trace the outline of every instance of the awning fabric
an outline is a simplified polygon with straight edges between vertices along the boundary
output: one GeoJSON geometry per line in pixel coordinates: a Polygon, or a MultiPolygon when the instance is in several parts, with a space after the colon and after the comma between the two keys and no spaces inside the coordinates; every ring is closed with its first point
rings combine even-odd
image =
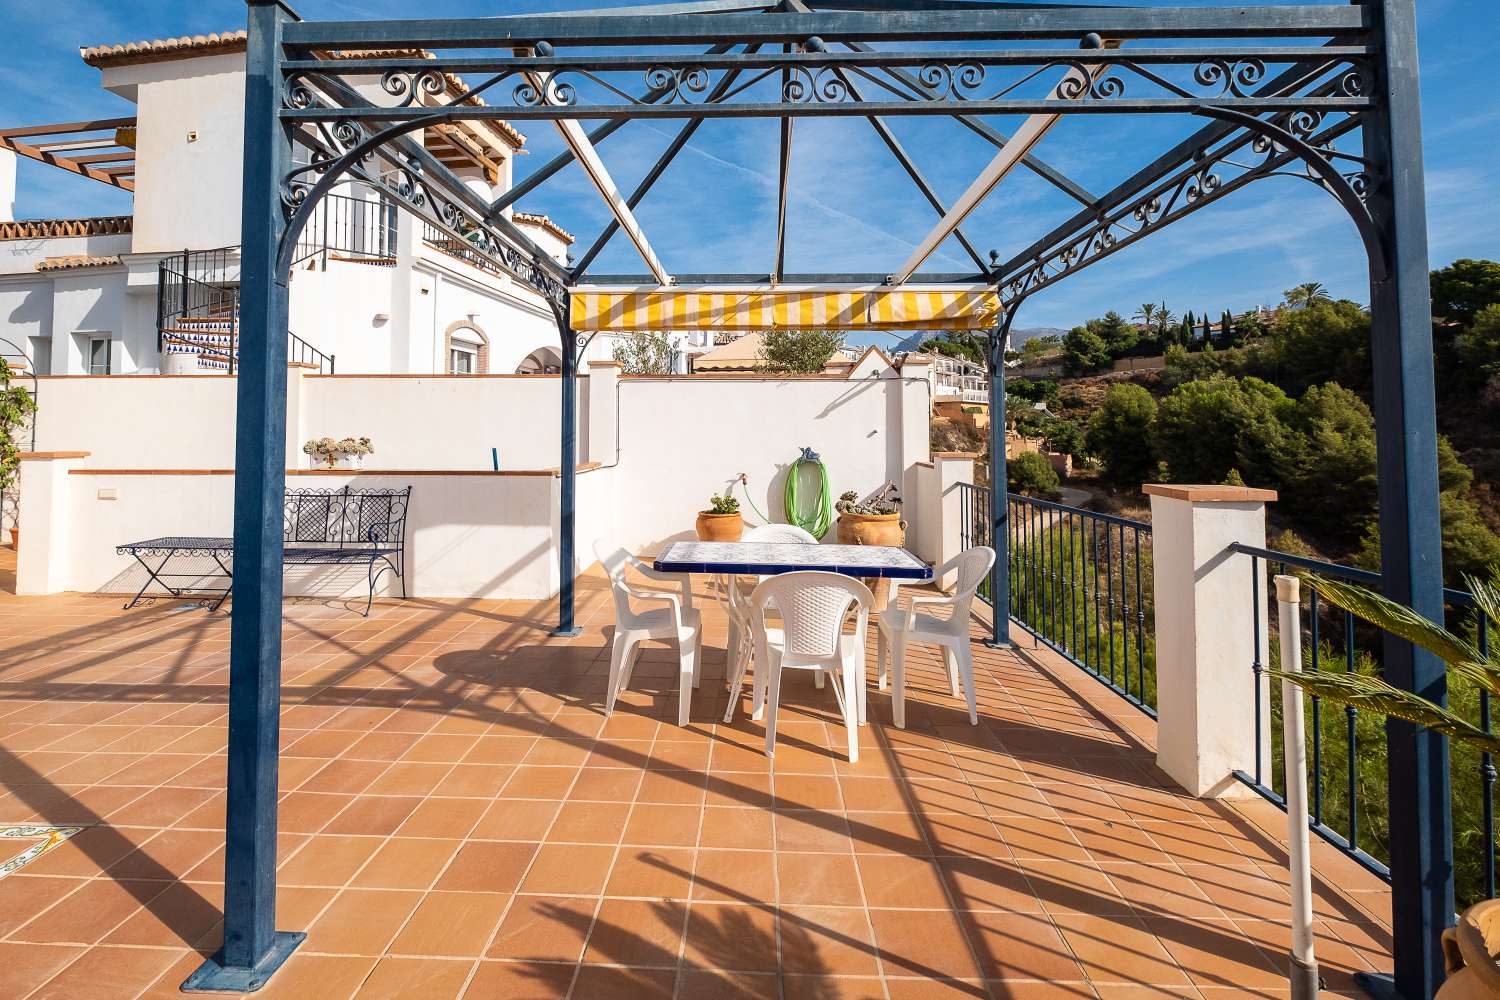
{"type": "Polygon", "coordinates": [[[580,331],[809,329],[814,328],[897,330],[955,330],[988,329],[998,325],[1001,317],[1000,299],[992,286],[955,287],[867,286],[794,290],[776,289],[621,289],[581,288],[571,291],[571,326],[580,331]]]}

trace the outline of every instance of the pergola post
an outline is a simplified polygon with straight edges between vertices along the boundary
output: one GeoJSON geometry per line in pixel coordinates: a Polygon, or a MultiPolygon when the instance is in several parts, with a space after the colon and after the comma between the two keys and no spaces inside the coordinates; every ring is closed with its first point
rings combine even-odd
{"type": "MultiPolygon", "coordinates": [[[[1444,615],[1430,287],[1419,98],[1414,0],[1370,2],[1381,50],[1376,62],[1376,108],[1367,113],[1363,134],[1365,155],[1381,182],[1367,202],[1383,235],[1388,259],[1388,278],[1371,282],[1372,362],[1378,457],[1382,587],[1386,595],[1441,623],[1444,615]]],[[[1445,976],[1441,937],[1454,912],[1452,833],[1447,738],[1404,722],[1387,722],[1395,994],[1388,985],[1375,989],[1411,1000],[1432,996],[1445,976]]],[[[1442,703],[1446,700],[1445,666],[1435,655],[1385,632],[1384,677],[1393,684],[1442,703]]]]}
{"type": "Polygon", "coordinates": [[[990,509],[991,545],[996,554],[990,581],[992,620],[991,637],[985,644],[993,648],[1009,648],[1008,630],[1010,577],[1008,517],[1008,474],[1005,447],[1006,400],[1004,359],[1015,308],[1014,303],[1006,309],[1000,328],[992,331],[990,345],[989,411],[990,509]]]}
{"type": "Polygon", "coordinates": [[[285,228],[280,182],[292,163],[290,136],[276,119],[280,103],[282,28],[295,15],[276,0],[249,0],[242,225],[240,320],[234,495],[234,597],[230,651],[223,946],[182,984],[183,991],[253,991],[261,987],[306,936],[275,930],[279,729],[281,662],[283,511],[285,485],[288,292],[285,274],[277,269],[278,242],[285,228]]]}
{"type": "Polygon", "coordinates": [[[571,305],[554,303],[553,308],[559,329],[561,362],[560,463],[559,469],[560,485],[558,532],[559,583],[558,600],[558,624],[551,634],[556,637],[573,637],[582,633],[575,623],[575,544],[577,456],[577,392],[578,348],[570,317],[571,305]]]}

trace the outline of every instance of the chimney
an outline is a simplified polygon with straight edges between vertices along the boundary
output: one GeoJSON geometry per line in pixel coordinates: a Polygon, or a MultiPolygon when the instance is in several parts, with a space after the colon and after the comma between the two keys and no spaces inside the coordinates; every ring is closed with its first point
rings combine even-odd
{"type": "Polygon", "coordinates": [[[0,222],[14,221],[16,193],[16,154],[8,149],[0,149],[0,222]]]}

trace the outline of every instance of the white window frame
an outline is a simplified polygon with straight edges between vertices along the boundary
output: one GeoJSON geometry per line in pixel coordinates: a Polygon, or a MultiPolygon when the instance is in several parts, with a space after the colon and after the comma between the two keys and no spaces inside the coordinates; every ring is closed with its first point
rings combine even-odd
{"type": "Polygon", "coordinates": [[[78,331],[75,335],[82,348],[82,367],[85,375],[107,375],[114,374],[115,351],[112,334],[102,331],[78,331]],[[105,343],[105,371],[95,371],[94,362],[95,345],[101,342],[105,343]]]}
{"type": "Polygon", "coordinates": [[[455,339],[450,342],[448,364],[448,375],[469,375],[478,374],[479,358],[479,345],[455,339]],[[460,356],[467,357],[469,366],[469,371],[459,371],[457,363],[460,356]]]}

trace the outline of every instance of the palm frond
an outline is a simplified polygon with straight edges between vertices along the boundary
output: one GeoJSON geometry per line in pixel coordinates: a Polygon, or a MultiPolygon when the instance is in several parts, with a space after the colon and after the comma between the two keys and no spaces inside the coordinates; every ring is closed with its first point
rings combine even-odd
{"type": "Polygon", "coordinates": [[[1484,662],[1464,661],[1448,663],[1449,670],[1469,680],[1492,695],[1500,697],[1500,667],[1493,661],[1484,662]]]}
{"type": "Polygon", "coordinates": [[[1496,568],[1492,580],[1488,581],[1470,574],[1465,574],[1464,579],[1466,585],[1480,611],[1496,628],[1500,628],[1500,568],[1496,568]]]}
{"type": "Polygon", "coordinates": [[[1294,673],[1270,668],[1269,675],[1295,684],[1311,694],[1335,703],[1400,719],[1426,728],[1485,753],[1500,754],[1500,736],[1487,733],[1456,715],[1413,693],[1395,687],[1377,677],[1355,673],[1294,673]]]}
{"type": "Polygon", "coordinates": [[[1361,586],[1314,576],[1310,582],[1329,602],[1386,631],[1426,649],[1447,663],[1466,662],[1480,664],[1486,659],[1474,646],[1408,607],[1361,586]]]}

